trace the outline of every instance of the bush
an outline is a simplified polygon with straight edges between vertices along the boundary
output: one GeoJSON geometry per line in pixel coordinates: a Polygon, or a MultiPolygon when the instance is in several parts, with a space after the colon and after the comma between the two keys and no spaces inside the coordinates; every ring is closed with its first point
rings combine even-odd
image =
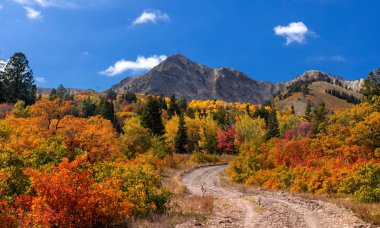
{"type": "Polygon", "coordinates": [[[215,163],[219,161],[219,157],[215,154],[211,154],[204,152],[195,152],[191,155],[190,159],[191,161],[202,164],[209,163],[215,163]]]}

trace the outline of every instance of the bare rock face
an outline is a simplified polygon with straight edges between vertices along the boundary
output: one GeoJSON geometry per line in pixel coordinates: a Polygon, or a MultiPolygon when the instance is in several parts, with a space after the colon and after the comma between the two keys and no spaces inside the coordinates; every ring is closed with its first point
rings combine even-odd
{"type": "Polygon", "coordinates": [[[226,67],[215,69],[194,62],[182,55],[173,55],[144,75],[135,77],[128,77],[111,88],[118,93],[124,93],[128,92],[152,94],[170,96],[173,94],[178,98],[184,97],[188,100],[195,100],[217,99],[232,102],[247,102],[257,104],[261,104],[271,99],[277,92],[285,90],[286,87],[297,81],[319,80],[324,81],[329,80],[333,82],[339,81],[342,86],[355,91],[359,91],[362,84],[362,80],[350,81],[346,81],[340,78],[315,70],[308,71],[289,82],[272,83],[272,82],[257,81],[252,79],[243,73],[234,69],[226,67]]]}
{"type": "Polygon", "coordinates": [[[285,83],[276,83],[257,81],[253,80],[243,73],[233,69],[225,67],[218,69],[213,69],[204,65],[198,64],[181,55],[175,55],[170,57],[144,75],[135,77],[127,78],[111,88],[119,93],[131,92],[153,94],[169,96],[173,94],[179,98],[184,97],[188,100],[200,99],[198,100],[217,99],[233,102],[239,102],[262,103],[270,99],[277,92],[285,88],[285,83]]]}

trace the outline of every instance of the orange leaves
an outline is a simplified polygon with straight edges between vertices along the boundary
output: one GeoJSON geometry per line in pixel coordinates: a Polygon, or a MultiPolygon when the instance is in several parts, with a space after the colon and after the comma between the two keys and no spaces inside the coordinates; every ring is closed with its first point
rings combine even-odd
{"type": "Polygon", "coordinates": [[[61,135],[66,146],[70,151],[74,151],[76,149],[80,149],[84,151],[88,152],[90,162],[94,162],[99,161],[103,159],[110,160],[116,159],[121,156],[120,150],[118,146],[116,133],[114,130],[110,121],[104,119],[98,116],[94,117],[91,117],[87,119],[83,118],[78,118],[71,116],[66,116],[61,122],[62,127],[58,129],[57,133],[61,135]]]}
{"type": "Polygon", "coordinates": [[[95,183],[92,171],[88,168],[89,164],[84,156],[79,156],[71,163],[66,159],[57,167],[53,168],[52,172],[43,172],[36,170],[28,169],[24,172],[31,177],[32,185],[37,194],[32,201],[31,211],[26,216],[24,220],[27,225],[38,226],[52,226],[54,225],[68,227],[88,227],[92,226],[97,222],[122,221],[129,216],[133,205],[125,201],[123,192],[118,190],[118,186],[120,186],[120,182],[111,182],[95,183]]]}

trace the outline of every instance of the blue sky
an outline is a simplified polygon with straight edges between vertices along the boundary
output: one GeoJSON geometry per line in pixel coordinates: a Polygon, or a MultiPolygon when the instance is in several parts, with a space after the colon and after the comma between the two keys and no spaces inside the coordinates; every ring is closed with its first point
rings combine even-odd
{"type": "Polygon", "coordinates": [[[227,66],[235,68],[245,73],[253,79],[278,82],[289,80],[307,70],[314,69],[351,79],[367,76],[369,71],[380,67],[380,20],[378,14],[380,1],[375,0],[213,0],[41,0],[0,0],[0,44],[1,58],[6,60],[15,52],[21,51],[26,54],[40,87],[55,87],[62,83],[67,87],[88,88],[104,90],[127,76],[137,75],[157,64],[167,56],[180,53],[200,63],[216,68],[227,66]]]}

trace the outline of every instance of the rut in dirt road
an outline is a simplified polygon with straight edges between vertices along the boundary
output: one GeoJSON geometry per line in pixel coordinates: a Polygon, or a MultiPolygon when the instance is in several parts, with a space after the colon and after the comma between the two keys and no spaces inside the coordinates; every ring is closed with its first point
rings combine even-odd
{"type": "MultiPolygon", "coordinates": [[[[206,227],[370,227],[370,225],[357,218],[352,212],[327,202],[311,200],[307,200],[295,197],[287,193],[258,190],[250,193],[245,193],[236,189],[222,186],[220,183],[220,175],[225,173],[226,165],[220,165],[197,168],[182,177],[182,182],[191,194],[198,195],[212,195],[217,199],[215,205],[216,209],[207,221],[202,225],[206,227]]],[[[178,226],[179,228],[196,226],[193,224],[183,224],[178,226]]]]}

